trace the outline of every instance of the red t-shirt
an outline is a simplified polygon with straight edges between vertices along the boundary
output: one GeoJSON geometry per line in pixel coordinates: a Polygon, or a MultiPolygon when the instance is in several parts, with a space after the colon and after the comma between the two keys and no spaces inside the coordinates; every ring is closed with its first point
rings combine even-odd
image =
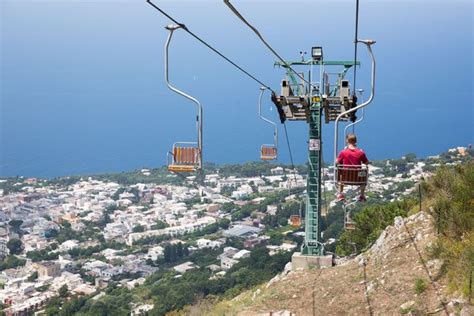
{"type": "Polygon", "coordinates": [[[339,153],[338,159],[338,163],[344,165],[361,165],[361,163],[367,164],[368,160],[363,150],[362,150],[358,148],[350,149],[351,148],[347,148],[343,150],[339,153]]]}

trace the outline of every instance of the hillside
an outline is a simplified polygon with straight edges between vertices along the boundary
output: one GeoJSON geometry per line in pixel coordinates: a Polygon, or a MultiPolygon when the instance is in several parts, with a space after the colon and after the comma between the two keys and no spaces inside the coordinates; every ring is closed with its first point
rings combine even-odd
{"type": "Polygon", "coordinates": [[[396,314],[429,315],[442,315],[458,312],[462,315],[472,315],[474,309],[456,294],[446,295],[447,282],[444,277],[440,277],[442,264],[441,260],[429,258],[428,250],[436,238],[431,216],[422,211],[407,218],[396,217],[393,225],[386,228],[369,250],[350,260],[341,260],[336,267],[318,270],[291,272],[290,263],[284,272],[266,284],[243,293],[232,300],[222,302],[207,310],[189,310],[188,314],[231,315],[286,315],[292,314],[301,315],[388,315],[396,314]]]}

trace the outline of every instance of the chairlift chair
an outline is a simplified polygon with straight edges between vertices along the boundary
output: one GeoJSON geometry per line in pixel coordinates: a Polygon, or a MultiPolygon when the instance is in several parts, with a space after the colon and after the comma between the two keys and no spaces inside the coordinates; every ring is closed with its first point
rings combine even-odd
{"type": "MultiPolygon", "coordinates": [[[[337,165],[336,173],[337,173],[336,180],[337,178],[338,182],[344,185],[349,185],[356,186],[367,185],[368,177],[368,166],[341,165],[337,165]]],[[[350,127],[353,127],[363,121],[365,115],[363,107],[362,110],[362,116],[357,120],[347,125],[344,130],[344,135],[347,136],[347,132],[350,127]]],[[[360,95],[363,100],[363,89],[357,89],[357,91],[360,95]]]]}
{"type": "Polygon", "coordinates": [[[178,94],[190,100],[196,104],[197,108],[196,124],[197,134],[197,142],[178,142],[174,143],[172,151],[167,153],[168,170],[177,173],[187,173],[200,171],[202,167],[202,107],[199,101],[193,97],[172,86],[169,81],[169,69],[168,65],[169,61],[169,45],[174,31],[182,27],[182,25],[169,25],[165,27],[169,32],[169,34],[165,46],[165,80],[169,89],[178,94]]]}
{"type": "Polygon", "coordinates": [[[358,186],[367,185],[368,179],[368,165],[348,165],[338,164],[335,169],[336,175],[337,183],[342,184],[346,186],[358,186]]]}
{"type": "Polygon", "coordinates": [[[194,172],[199,169],[200,161],[199,159],[200,155],[200,151],[195,142],[178,142],[173,145],[173,151],[168,153],[168,170],[172,172],[194,172]]]}
{"type": "Polygon", "coordinates": [[[291,226],[295,227],[296,228],[301,226],[302,224],[302,207],[303,203],[301,201],[300,203],[299,214],[294,214],[290,215],[290,222],[291,226]]]}
{"type": "Polygon", "coordinates": [[[261,147],[261,160],[265,160],[263,161],[269,160],[273,160],[277,159],[277,149],[274,145],[270,145],[264,144],[261,147]]]}
{"type": "Polygon", "coordinates": [[[356,226],[355,222],[352,220],[351,215],[351,211],[355,206],[355,202],[351,202],[351,203],[346,204],[343,206],[344,212],[344,229],[347,230],[355,230],[356,226]]]}
{"type": "Polygon", "coordinates": [[[261,119],[266,122],[270,124],[274,127],[274,143],[272,144],[263,144],[261,147],[260,152],[260,156],[261,160],[268,161],[277,159],[278,134],[278,131],[276,123],[262,116],[261,112],[262,102],[262,98],[264,93],[266,89],[265,87],[261,87],[260,89],[260,93],[258,105],[258,114],[261,119]]]}
{"type": "MultiPolygon", "coordinates": [[[[336,185],[338,184],[357,186],[367,185],[368,180],[368,167],[365,165],[342,165],[336,163],[338,151],[339,135],[339,121],[344,117],[360,109],[364,109],[367,105],[371,103],[374,97],[375,91],[375,73],[376,65],[371,46],[376,42],[372,40],[362,40],[358,39],[356,43],[361,43],[366,45],[368,51],[372,61],[371,78],[371,93],[368,100],[338,115],[335,121],[334,142],[334,163],[335,161],[334,170],[334,181],[336,185]]],[[[362,121],[363,117],[357,121],[353,123],[355,124],[362,121]]],[[[355,90],[361,93],[361,90],[355,90]]]]}

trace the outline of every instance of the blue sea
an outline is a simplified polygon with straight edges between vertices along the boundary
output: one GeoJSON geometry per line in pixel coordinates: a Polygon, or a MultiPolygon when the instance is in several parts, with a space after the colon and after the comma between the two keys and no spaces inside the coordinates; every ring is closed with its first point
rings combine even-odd
{"type": "MultiPolygon", "coordinates": [[[[28,176],[43,177],[125,171],[142,167],[157,167],[165,164],[166,153],[175,141],[195,141],[195,105],[166,89],[163,71],[163,48],[167,34],[164,26],[170,22],[143,1],[1,0],[0,176],[28,176]]],[[[359,37],[377,39],[374,51],[377,61],[377,83],[375,101],[367,108],[365,119],[356,129],[360,145],[371,159],[393,158],[411,152],[421,156],[436,154],[456,146],[465,146],[474,141],[473,62],[473,2],[469,0],[421,1],[367,1],[361,0],[359,37]]],[[[219,163],[236,163],[259,159],[260,144],[272,142],[272,128],[257,117],[257,103],[260,86],[224,61],[183,31],[177,30],[171,43],[170,76],[174,85],[198,98],[204,107],[204,160],[219,163]]],[[[310,52],[312,46],[322,46],[326,60],[349,60],[353,59],[354,1],[242,1],[234,3],[243,15],[256,26],[277,51],[288,59],[298,60],[300,51],[310,52]]],[[[158,4],[197,34],[277,91],[285,72],[273,66],[274,57],[248,28],[239,21],[221,1],[157,1],[158,4]]],[[[306,158],[308,126],[301,122],[288,122],[287,126],[295,163],[303,163],[306,158]]],[[[357,88],[369,90],[370,64],[366,50],[361,45],[357,88]]],[[[334,125],[330,124],[323,128],[324,160],[332,161],[334,125]]],[[[289,157],[283,131],[280,127],[280,162],[289,163],[289,157]]],[[[264,104],[264,113],[277,122],[277,114],[267,94],[264,104]]]]}

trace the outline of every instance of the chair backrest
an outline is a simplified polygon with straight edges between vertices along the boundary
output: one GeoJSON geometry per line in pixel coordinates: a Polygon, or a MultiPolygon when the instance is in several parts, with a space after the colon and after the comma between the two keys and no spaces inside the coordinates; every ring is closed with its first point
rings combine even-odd
{"type": "Polygon", "coordinates": [[[300,227],[301,225],[301,217],[298,215],[291,215],[290,218],[290,222],[292,226],[296,227],[300,227]]]}
{"type": "Polygon", "coordinates": [[[276,159],[277,155],[277,148],[273,146],[267,146],[263,145],[261,148],[261,159],[265,160],[272,159],[276,159]]]}
{"type": "Polygon", "coordinates": [[[347,230],[355,230],[356,226],[355,228],[355,223],[351,222],[348,222],[344,224],[344,228],[347,230]]]}
{"type": "Polygon", "coordinates": [[[368,170],[367,166],[357,165],[338,165],[336,170],[337,174],[337,181],[342,184],[347,185],[366,185],[368,180],[368,170]]]}
{"type": "Polygon", "coordinates": [[[199,148],[195,147],[187,147],[175,146],[173,149],[173,163],[179,165],[193,165],[197,163],[198,163],[199,155],[199,148]]]}

